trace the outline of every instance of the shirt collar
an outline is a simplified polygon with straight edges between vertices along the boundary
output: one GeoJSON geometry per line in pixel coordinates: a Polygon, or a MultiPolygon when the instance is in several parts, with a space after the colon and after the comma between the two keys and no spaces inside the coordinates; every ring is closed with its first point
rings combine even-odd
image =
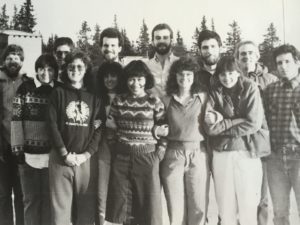
{"type": "MultiPolygon", "coordinates": [[[[198,97],[202,103],[201,94],[202,93],[196,93],[194,94],[193,94],[191,98],[188,102],[187,104],[194,99],[198,97]]],[[[180,101],[177,95],[176,94],[172,94],[172,96],[174,99],[175,100],[180,103],[180,101]]]]}
{"type": "Polygon", "coordinates": [[[298,86],[300,85],[300,72],[297,76],[290,80],[285,79],[287,78],[282,78],[280,81],[280,86],[282,87],[286,86],[285,87],[294,89],[298,86]]]}
{"type": "MultiPolygon", "coordinates": [[[[171,58],[175,56],[173,54],[171,51],[168,53],[168,57],[165,58],[170,61],[171,61],[171,58]]],[[[155,61],[158,62],[159,62],[158,53],[155,53],[154,58],[155,61]]]]}
{"type": "MultiPolygon", "coordinates": [[[[38,87],[42,86],[42,84],[37,78],[36,76],[34,79],[34,81],[36,88],[40,88],[38,87]]],[[[52,80],[49,85],[49,86],[54,87],[54,81],[52,80]]]]}

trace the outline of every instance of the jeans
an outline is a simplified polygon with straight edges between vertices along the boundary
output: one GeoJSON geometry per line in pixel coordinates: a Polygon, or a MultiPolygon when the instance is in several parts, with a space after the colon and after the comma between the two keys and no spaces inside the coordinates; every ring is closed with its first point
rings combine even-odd
{"type": "Polygon", "coordinates": [[[25,225],[51,225],[50,208],[50,204],[49,181],[49,177],[48,168],[38,169],[33,168],[26,163],[19,166],[19,171],[20,175],[23,194],[24,209],[25,225]]]}
{"type": "Polygon", "coordinates": [[[258,207],[257,212],[258,225],[267,225],[268,223],[268,189],[267,170],[267,163],[263,160],[262,159],[263,176],[262,180],[261,193],[261,197],[260,202],[258,207]]]}
{"type": "Polygon", "coordinates": [[[298,210],[298,215],[300,208],[300,156],[296,154],[285,155],[274,153],[272,153],[267,162],[267,168],[269,187],[272,200],[273,204],[274,216],[273,220],[275,225],[289,225],[290,195],[291,189],[293,189],[295,193],[298,210]]]}
{"type": "Polygon", "coordinates": [[[3,157],[4,161],[0,160],[0,225],[13,225],[14,223],[13,216],[15,212],[16,224],[17,225],[24,225],[24,217],[23,198],[18,167],[16,160],[11,153],[11,148],[9,144],[5,142],[2,147],[3,147],[2,152],[4,153],[3,157]],[[14,195],[14,203],[12,197],[12,191],[14,195]],[[15,211],[13,213],[13,202],[15,211]]]}
{"type": "Polygon", "coordinates": [[[161,166],[161,174],[162,182],[166,198],[169,217],[171,225],[200,225],[205,224],[208,204],[209,186],[209,171],[207,154],[199,149],[185,150],[172,149],[168,148],[161,166]]]}

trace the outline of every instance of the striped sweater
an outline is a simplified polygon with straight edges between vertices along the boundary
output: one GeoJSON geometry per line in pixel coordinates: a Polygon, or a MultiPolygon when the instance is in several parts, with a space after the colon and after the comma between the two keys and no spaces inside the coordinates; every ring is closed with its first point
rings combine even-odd
{"type": "MultiPolygon", "coordinates": [[[[164,106],[160,99],[152,96],[148,94],[142,97],[138,98],[134,98],[128,94],[124,94],[122,95],[117,95],[112,103],[107,123],[107,127],[112,129],[116,129],[116,136],[119,143],[126,145],[131,149],[145,152],[149,152],[155,150],[155,146],[158,142],[153,135],[153,131],[157,125],[160,125],[164,120],[165,115],[165,111],[164,106]]],[[[163,141],[159,141],[159,145],[165,146],[167,144],[163,141]]]]}
{"type": "MultiPolygon", "coordinates": [[[[49,137],[48,128],[46,122],[46,115],[48,104],[48,98],[51,93],[53,88],[50,86],[46,86],[42,85],[37,87],[34,81],[30,80],[23,83],[19,88],[13,102],[13,115],[11,125],[11,142],[12,150],[13,154],[18,155],[24,152],[34,154],[42,154],[49,153],[50,149],[49,137]]],[[[55,81],[55,86],[59,85],[55,81]]]]}

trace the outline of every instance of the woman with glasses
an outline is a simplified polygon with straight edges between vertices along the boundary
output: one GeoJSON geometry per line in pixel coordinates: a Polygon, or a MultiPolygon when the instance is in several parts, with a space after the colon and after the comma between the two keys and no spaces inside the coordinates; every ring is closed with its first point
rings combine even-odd
{"type": "Polygon", "coordinates": [[[102,125],[105,121],[105,111],[100,100],[93,93],[90,71],[90,62],[88,57],[81,52],[74,52],[66,57],[66,64],[62,76],[64,84],[61,88],[57,88],[51,96],[49,107],[49,127],[53,149],[50,155],[49,169],[52,221],[52,225],[71,224],[69,223],[87,225],[94,224],[95,216],[97,177],[97,157],[94,153],[97,151],[102,131],[102,125]],[[101,125],[97,129],[94,125],[96,120],[101,120],[101,125]]]}

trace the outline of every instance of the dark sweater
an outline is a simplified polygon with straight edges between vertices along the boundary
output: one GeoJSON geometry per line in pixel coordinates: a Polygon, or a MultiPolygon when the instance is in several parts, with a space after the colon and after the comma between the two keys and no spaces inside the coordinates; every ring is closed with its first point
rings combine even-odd
{"type": "Polygon", "coordinates": [[[98,98],[94,95],[83,89],[76,89],[67,84],[63,84],[63,86],[56,89],[51,95],[50,100],[48,115],[49,128],[53,146],[59,153],[62,157],[69,152],[81,153],[88,152],[92,155],[97,151],[98,144],[100,140],[103,127],[106,119],[104,107],[98,98]],[[94,121],[101,119],[101,127],[95,130],[94,121]]]}

